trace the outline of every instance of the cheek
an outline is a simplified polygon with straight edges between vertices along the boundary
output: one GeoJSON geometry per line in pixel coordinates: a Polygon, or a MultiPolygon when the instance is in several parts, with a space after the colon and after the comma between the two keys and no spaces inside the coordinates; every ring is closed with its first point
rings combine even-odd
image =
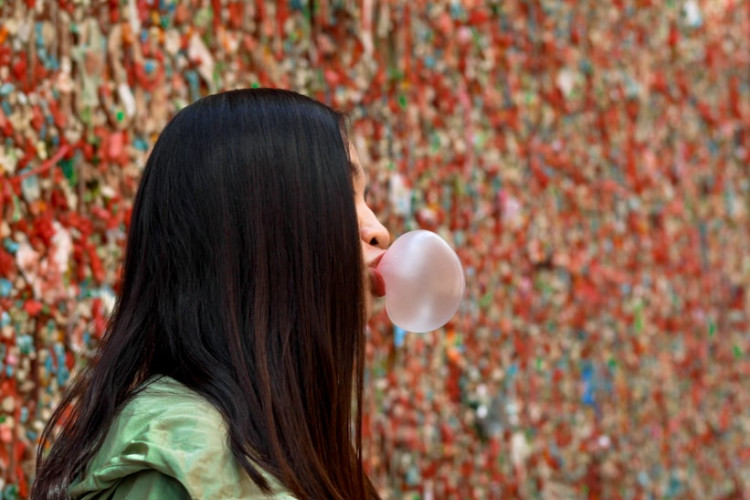
{"type": "Polygon", "coordinates": [[[363,196],[360,203],[357,204],[358,215],[361,211],[366,217],[372,218],[371,222],[377,222],[378,220],[374,212],[368,202],[367,202],[363,196]]]}
{"type": "Polygon", "coordinates": [[[360,229],[367,224],[368,217],[372,215],[372,213],[367,205],[364,200],[358,199],[356,202],[356,210],[358,222],[360,229]]]}

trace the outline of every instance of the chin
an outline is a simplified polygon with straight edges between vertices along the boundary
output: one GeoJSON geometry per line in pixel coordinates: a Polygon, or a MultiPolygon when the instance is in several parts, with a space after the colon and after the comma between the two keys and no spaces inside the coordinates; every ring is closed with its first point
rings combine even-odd
{"type": "Polygon", "coordinates": [[[368,290],[365,294],[365,318],[367,322],[371,319],[373,311],[373,298],[372,293],[368,290]]]}

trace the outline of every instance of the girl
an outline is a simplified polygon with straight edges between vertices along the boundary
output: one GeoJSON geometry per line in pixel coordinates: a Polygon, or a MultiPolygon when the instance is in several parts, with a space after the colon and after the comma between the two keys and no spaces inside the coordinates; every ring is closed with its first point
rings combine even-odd
{"type": "Polygon", "coordinates": [[[120,295],[99,352],[72,385],[42,434],[33,499],[203,498],[208,499],[359,499],[379,497],[363,470],[361,455],[361,405],[366,322],[372,296],[384,294],[375,266],[389,244],[389,235],[365,201],[366,176],[347,138],[344,117],[323,104],[288,90],[255,89],[232,91],[203,98],[179,112],[162,132],[147,162],[134,204],[125,257],[120,295]]]}

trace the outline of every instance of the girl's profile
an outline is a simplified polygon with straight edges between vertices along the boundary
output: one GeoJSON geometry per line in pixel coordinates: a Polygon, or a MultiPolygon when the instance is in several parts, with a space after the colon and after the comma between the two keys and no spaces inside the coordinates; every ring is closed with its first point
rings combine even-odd
{"type": "Polygon", "coordinates": [[[207,498],[317,498],[349,499],[378,497],[362,466],[361,398],[363,389],[364,333],[372,296],[384,294],[370,272],[389,244],[389,235],[365,202],[366,175],[347,137],[345,116],[312,99],[290,91],[247,88],[205,97],[179,111],[159,136],[147,162],[133,207],[118,301],[98,353],[75,380],[42,434],[33,499],[207,498]]]}

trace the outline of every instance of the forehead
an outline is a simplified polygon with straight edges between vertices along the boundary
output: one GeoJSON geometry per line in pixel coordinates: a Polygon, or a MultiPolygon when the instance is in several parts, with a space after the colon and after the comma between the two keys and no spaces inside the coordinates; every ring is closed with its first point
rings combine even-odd
{"type": "Polygon", "coordinates": [[[352,173],[353,176],[355,180],[358,180],[366,177],[366,174],[359,163],[358,162],[350,161],[349,163],[352,173]]]}
{"type": "Polygon", "coordinates": [[[352,170],[353,175],[356,180],[362,179],[367,180],[367,175],[362,166],[359,160],[359,156],[357,152],[355,147],[350,143],[349,148],[350,166],[352,170]]]}

